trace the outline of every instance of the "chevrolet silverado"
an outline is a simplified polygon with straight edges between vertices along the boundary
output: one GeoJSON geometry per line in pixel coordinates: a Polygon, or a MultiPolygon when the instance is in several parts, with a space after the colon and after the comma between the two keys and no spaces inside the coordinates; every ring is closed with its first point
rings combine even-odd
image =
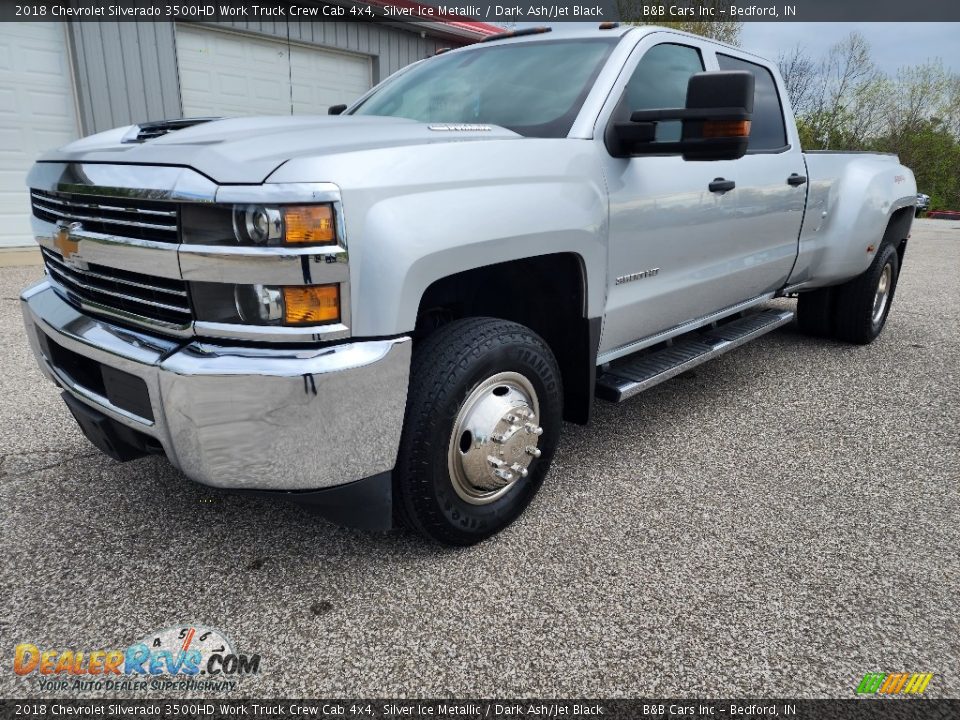
{"type": "Polygon", "coordinates": [[[616,403],[790,322],[808,334],[864,345],[880,335],[890,311],[917,201],[913,173],[888,154],[804,153],[776,64],[742,50],[678,31],[606,23],[590,30],[525,29],[416,62],[326,117],[199,118],[143,123],[86,137],[41,157],[29,175],[33,228],[45,262],[46,277],[21,293],[28,338],[43,371],[58,387],[84,433],[99,449],[121,461],[159,452],[195,481],[220,488],[283,495],[353,526],[382,530],[402,522],[437,542],[467,546],[494,534],[521,514],[546,478],[564,420],[586,424],[596,397],[616,403]],[[769,300],[796,296],[796,311],[769,300]]]}

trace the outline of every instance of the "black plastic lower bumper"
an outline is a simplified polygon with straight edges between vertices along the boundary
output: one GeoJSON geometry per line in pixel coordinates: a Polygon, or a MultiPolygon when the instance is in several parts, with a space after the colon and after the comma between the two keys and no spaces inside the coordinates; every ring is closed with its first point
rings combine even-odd
{"type": "Polygon", "coordinates": [[[349,483],[317,490],[303,491],[252,491],[259,495],[278,497],[295,503],[339,525],[365,530],[384,531],[394,528],[392,477],[390,471],[349,483]]]}
{"type": "Polygon", "coordinates": [[[112,458],[121,462],[132,460],[150,454],[163,454],[163,448],[148,436],[122,425],[95,409],[79,401],[67,392],[63,392],[61,396],[86,437],[101,451],[112,458]]]}

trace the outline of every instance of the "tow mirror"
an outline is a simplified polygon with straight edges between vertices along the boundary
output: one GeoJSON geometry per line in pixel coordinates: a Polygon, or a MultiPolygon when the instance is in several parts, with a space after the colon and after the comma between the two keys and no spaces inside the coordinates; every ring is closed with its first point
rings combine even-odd
{"type": "Polygon", "coordinates": [[[339,104],[328,107],[328,115],[338,115],[342,114],[344,110],[346,110],[348,106],[345,104],[339,104]]]}
{"type": "Polygon", "coordinates": [[[746,71],[716,71],[696,73],[689,78],[685,108],[646,110],[633,111],[628,122],[613,122],[607,136],[607,144],[613,156],[664,155],[682,154],[684,160],[728,160],[741,158],[747,150],[753,108],[754,88],[754,75],[746,71]],[[682,121],[682,132],[680,141],[656,141],[657,123],[669,121],[682,121]]]}

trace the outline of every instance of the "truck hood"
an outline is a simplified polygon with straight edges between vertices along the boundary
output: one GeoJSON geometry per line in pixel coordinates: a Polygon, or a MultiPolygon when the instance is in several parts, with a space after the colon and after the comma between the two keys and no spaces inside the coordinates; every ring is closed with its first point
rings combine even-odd
{"type": "Polygon", "coordinates": [[[136,126],[123,127],[83,138],[42,156],[39,161],[58,161],[186,166],[195,169],[220,184],[262,183],[280,166],[290,159],[328,155],[382,148],[454,142],[517,139],[521,136],[500,126],[435,123],[428,124],[401,118],[365,116],[272,116],[223,119],[208,122],[177,130],[144,142],[121,142],[125,135],[135,130],[136,126]]]}

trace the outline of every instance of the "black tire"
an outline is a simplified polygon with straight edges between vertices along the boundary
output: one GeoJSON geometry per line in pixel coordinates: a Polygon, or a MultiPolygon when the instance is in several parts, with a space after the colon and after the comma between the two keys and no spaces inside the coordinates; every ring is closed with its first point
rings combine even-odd
{"type": "Polygon", "coordinates": [[[456,320],[434,332],[414,350],[404,427],[394,474],[395,506],[399,520],[429,539],[448,545],[466,546],[474,544],[505,528],[521,514],[539,489],[548,470],[559,439],[562,410],[562,383],[557,363],[547,344],[530,329],[513,322],[490,318],[456,320]],[[527,476],[515,480],[505,494],[480,505],[465,501],[455,488],[448,464],[448,451],[457,416],[468,397],[488,379],[504,372],[520,373],[536,392],[539,408],[538,420],[543,431],[536,441],[541,454],[529,462],[527,476]]]}
{"type": "Polygon", "coordinates": [[[835,336],[840,340],[857,344],[869,344],[883,331],[893,301],[899,272],[899,259],[894,245],[888,242],[882,244],[869,268],[861,275],[837,288],[835,320],[835,336]],[[876,318],[874,301],[877,295],[878,287],[887,267],[889,267],[889,286],[888,297],[881,313],[876,318]]]}
{"type": "Polygon", "coordinates": [[[829,287],[801,293],[798,298],[797,309],[797,321],[799,329],[805,334],[817,337],[832,337],[834,333],[834,287],[829,287]]]}

